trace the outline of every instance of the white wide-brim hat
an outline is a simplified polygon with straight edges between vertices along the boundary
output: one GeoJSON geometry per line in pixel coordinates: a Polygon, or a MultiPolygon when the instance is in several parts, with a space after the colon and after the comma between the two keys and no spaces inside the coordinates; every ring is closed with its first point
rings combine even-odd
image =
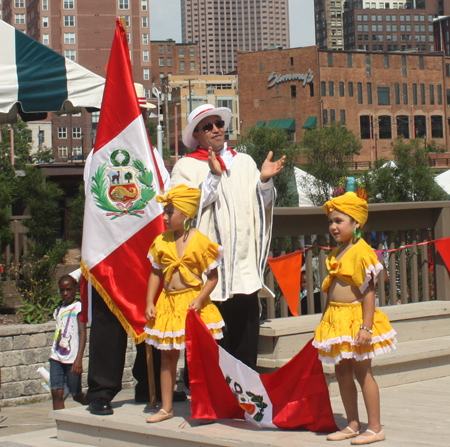
{"type": "Polygon", "coordinates": [[[226,130],[230,123],[232,117],[232,113],[230,109],[225,107],[221,107],[217,108],[210,104],[205,104],[198,107],[192,111],[188,117],[187,121],[187,125],[183,132],[182,136],[182,140],[185,146],[189,148],[196,148],[198,144],[197,140],[193,137],[193,133],[199,122],[205,118],[211,116],[219,116],[225,123],[224,129],[226,130]]]}
{"type": "Polygon", "coordinates": [[[136,93],[139,104],[140,107],[149,109],[150,108],[155,108],[157,107],[153,104],[147,102],[147,99],[145,95],[145,91],[143,86],[142,84],[134,83],[136,93]]]}

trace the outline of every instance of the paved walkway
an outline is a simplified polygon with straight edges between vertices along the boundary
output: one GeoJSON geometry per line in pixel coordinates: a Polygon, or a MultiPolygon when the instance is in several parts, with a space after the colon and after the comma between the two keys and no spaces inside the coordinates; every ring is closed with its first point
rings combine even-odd
{"type": "MultiPolygon", "coordinates": [[[[385,447],[449,447],[450,405],[450,376],[411,384],[402,385],[381,389],[382,422],[387,435],[387,440],[379,445],[385,447]]],[[[8,418],[0,430],[0,447],[44,447],[66,445],[53,439],[49,441],[56,433],[56,429],[47,430],[55,425],[48,414],[51,409],[51,401],[47,402],[4,408],[1,413],[8,418]],[[48,429],[41,432],[47,436],[47,442],[38,441],[39,432],[25,433],[44,429],[48,429]]],[[[280,432],[285,439],[285,445],[307,447],[322,445],[327,446],[332,444],[326,442],[323,436],[317,437],[309,433],[295,432],[280,432]]],[[[346,426],[343,414],[343,408],[339,397],[333,397],[331,401],[337,424],[342,427],[346,426]]],[[[242,426],[240,432],[248,445],[252,445],[252,429],[244,430],[242,426]]],[[[127,400],[133,398],[133,390],[124,390],[115,400],[127,400]]],[[[360,396],[360,404],[361,418],[363,422],[367,421],[364,405],[360,396]]],[[[79,405],[68,399],[66,407],[74,407],[79,405]]],[[[267,445],[272,445],[269,439],[272,435],[267,432],[267,445]]],[[[350,445],[345,441],[335,445],[350,445]]],[[[224,430],[230,430],[227,426],[223,424],[224,430]]],[[[272,434],[277,437],[278,431],[272,434]]],[[[218,430],[221,424],[216,424],[218,430]]]]}

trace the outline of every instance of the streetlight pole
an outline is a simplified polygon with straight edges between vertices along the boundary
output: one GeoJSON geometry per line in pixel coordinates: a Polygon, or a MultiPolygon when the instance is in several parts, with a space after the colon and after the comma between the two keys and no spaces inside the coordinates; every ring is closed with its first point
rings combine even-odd
{"type": "Polygon", "coordinates": [[[160,123],[160,98],[161,92],[162,91],[158,90],[154,85],[152,89],[153,94],[157,97],[158,108],[157,113],[157,125],[156,129],[157,133],[157,147],[161,158],[163,158],[163,154],[162,135],[162,127],[160,123]]]}

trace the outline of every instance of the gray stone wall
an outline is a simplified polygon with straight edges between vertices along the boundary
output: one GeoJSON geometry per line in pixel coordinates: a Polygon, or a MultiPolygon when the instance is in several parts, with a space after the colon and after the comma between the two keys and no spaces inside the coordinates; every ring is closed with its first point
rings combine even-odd
{"type": "MultiPolygon", "coordinates": [[[[55,330],[55,322],[50,322],[45,324],[33,325],[10,325],[0,326],[0,361],[1,383],[0,396],[3,406],[12,406],[29,402],[51,399],[51,394],[42,386],[43,380],[37,370],[42,365],[49,371],[49,358],[55,330]]],[[[134,384],[131,370],[134,362],[135,354],[134,345],[129,338],[126,356],[126,361],[123,378],[123,388],[131,388],[134,384]]],[[[88,368],[89,342],[87,344],[83,360],[83,373],[82,380],[84,390],[87,386],[86,372],[88,368]]]]}

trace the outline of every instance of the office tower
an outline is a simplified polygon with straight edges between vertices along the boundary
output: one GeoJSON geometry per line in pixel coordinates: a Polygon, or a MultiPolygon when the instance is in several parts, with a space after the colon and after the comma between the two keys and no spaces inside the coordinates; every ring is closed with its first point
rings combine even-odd
{"type": "Polygon", "coordinates": [[[235,70],[237,65],[237,50],[249,50],[254,51],[277,47],[289,48],[289,11],[288,0],[181,0],[182,42],[197,42],[199,46],[199,63],[201,75],[226,73],[235,70]]]}

